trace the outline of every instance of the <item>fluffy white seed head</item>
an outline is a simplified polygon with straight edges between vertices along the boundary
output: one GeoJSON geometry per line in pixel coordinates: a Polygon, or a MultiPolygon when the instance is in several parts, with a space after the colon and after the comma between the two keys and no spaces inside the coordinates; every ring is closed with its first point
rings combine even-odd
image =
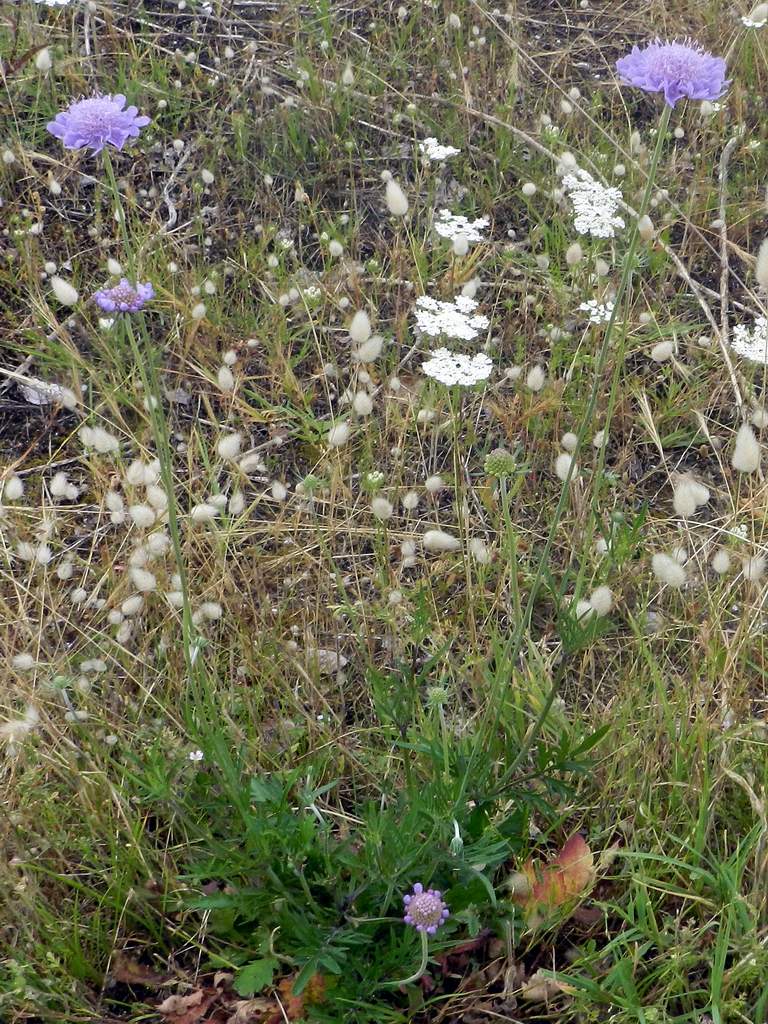
{"type": "Polygon", "coordinates": [[[452,250],[454,255],[458,257],[462,257],[466,256],[469,250],[469,240],[465,234],[459,234],[453,239],[452,250]]]}
{"type": "Polygon", "coordinates": [[[442,530],[437,529],[433,529],[425,532],[423,536],[423,545],[426,550],[435,553],[455,551],[461,549],[461,541],[452,535],[442,530]]]}
{"type": "Polygon", "coordinates": [[[235,386],[235,378],[230,368],[225,364],[220,366],[217,376],[217,381],[219,386],[222,391],[229,392],[233,391],[235,386]]]}
{"type": "Polygon", "coordinates": [[[574,241],[568,248],[565,255],[566,263],[569,267],[575,267],[580,263],[583,257],[583,251],[580,243],[574,241]]]}
{"type": "Polygon", "coordinates": [[[410,491],[405,494],[401,500],[401,504],[406,511],[413,511],[418,506],[419,500],[419,494],[415,491],[410,491]]]}
{"type": "Polygon", "coordinates": [[[190,511],[190,517],[194,523],[208,523],[213,521],[220,515],[220,509],[214,504],[205,502],[194,505],[190,511]]]}
{"type": "Polygon", "coordinates": [[[392,504],[384,496],[376,496],[371,501],[371,511],[375,517],[383,521],[388,519],[392,516],[394,509],[392,504]]]}
{"type": "Polygon", "coordinates": [[[381,352],[384,340],[382,336],[373,334],[370,338],[356,349],[353,354],[353,358],[359,362],[372,362],[377,359],[381,352]]]}
{"type": "Polygon", "coordinates": [[[651,350],[650,357],[654,362],[661,363],[669,360],[672,356],[674,352],[674,342],[670,341],[663,341],[656,344],[651,350]]]}
{"type": "Polygon", "coordinates": [[[478,564],[483,565],[489,564],[491,559],[491,553],[484,539],[482,538],[471,538],[468,543],[469,551],[472,557],[478,564]]]}
{"type": "Polygon", "coordinates": [[[79,293],[69,282],[58,276],[53,276],[50,280],[51,287],[55,296],[59,303],[66,306],[74,306],[77,302],[79,297],[79,293]]]}
{"type": "Polygon", "coordinates": [[[749,424],[744,422],[737,433],[733,452],[731,458],[731,465],[737,472],[746,473],[754,473],[760,465],[760,446],[752,428],[749,424]]]}
{"type": "Polygon", "coordinates": [[[157,580],[153,573],[138,567],[132,567],[130,571],[131,579],[137,591],[141,593],[147,593],[153,591],[157,588],[157,580]]]}
{"type": "Polygon", "coordinates": [[[373,409],[373,402],[370,396],[367,392],[361,391],[355,395],[352,405],[355,412],[358,416],[365,417],[369,416],[373,409]]]}
{"type": "Polygon", "coordinates": [[[570,472],[570,478],[572,483],[578,478],[578,466],[573,457],[569,452],[563,452],[557,458],[555,464],[555,475],[562,481],[567,480],[570,472]]]}
{"type": "Polygon", "coordinates": [[[240,432],[234,432],[220,438],[217,445],[217,451],[219,456],[223,459],[229,461],[235,460],[239,456],[242,440],[242,436],[240,432]]]}
{"type": "Polygon", "coordinates": [[[131,617],[139,613],[142,609],[144,605],[144,597],[140,594],[136,594],[124,600],[121,604],[120,609],[123,615],[127,617],[131,617]]]}
{"type": "Polygon", "coordinates": [[[358,310],[354,315],[349,326],[349,334],[352,341],[357,345],[361,345],[367,341],[371,336],[372,330],[369,316],[365,310],[358,310]]]}
{"type": "Polygon", "coordinates": [[[402,188],[393,178],[386,182],[385,191],[385,198],[387,209],[392,216],[399,217],[403,217],[408,213],[409,205],[406,195],[402,188]]]}
{"type": "Polygon", "coordinates": [[[689,475],[685,475],[677,480],[673,490],[673,506],[677,514],[683,518],[687,518],[695,514],[698,508],[706,504],[710,498],[710,492],[706,487],[689,475]]]}
{"type": "Polygon", "coordinates": [[[614,602],[612,592],[610,588],[606,586],[600,586],[593,591],[589,598],[589,603],[596,615],[603,616],[609,614],[613,607],[614,602]]]}
{"type": "Polygon", "coordinates": [[[24,484],[21,478],[14,474],[6,479],[2,487],[2,494],[3,500],[14,501],[18,500],[24,495],[24,484]]]}
{"type": "Polygon", "coordinates": [[[36,54],[34,63],[37,70],[42,73],[46,73],[51,70],[53,64],[49,48],[45,47],[36,54]]]}
{"type": "Polygon", "coordinates": [[[742,564],[742,572],[745,580],[753,582],[757,582],[761,580],[765,573],[766,565],[766,558],[761,555],[755,556],[743,559],[742,564]]]}
{"type": "Polygon", "coordinates": [[[655,231],[653,223],[650,217],[646,214],[639,218],[637,226],[640,237],[646,242],[650,242],[654,237],[655,231]]]}
{"type": "Polygon", "coordinates": [[[437,474],[435,474],[428,477],[425,481],[425,488],[429,494],[436,494],[444,488],[445,483],[442,477],[437,474]]]}
{"type": "Polygon", "coordinates": [[[333,426],[328,433],[327,438],[327,442],[330,447],[337,448],[346,444],[350,438],[351,432],[349,425],[346,421],[340,421],[333,426]]]}
{"type": "Polygon", "coordinates": [[[768,238],[765,238],[761,244],[756,261],[755,276],[757,282],[762,291],[768,292],[768,238]]]}
{"type": "Polygon", "coordinates": [[[685,568],[673,557],[666,553],[655,553],[652,558],[652,567],[654,574],[659,582],[673,588],[679,588],[683,586],[686,581],[687,576],[685,568]]]}
{"type": "Polygon", "coordinates": [[[731,557],[726,548],[720,548],[714,554],[711,561],[711,567],[717,574],[722,575],[728,572],[731,567],[731,557]]]}
{"type": "Polygon", "coordinates": [[[133,522],[137,527],[146,529],[154,525],[156,518],[156,512],[152,507],[146,504],[141,503],[130,506],[129,510],[129,514],[133,522]]]}
{"type": "Polygon", "coordinates": [[[526,379],[526,387],[533,392],[537,392],[541,391],[544,385],[546,376],[544,368],[538,365],[532,368],[528,373],[526,379]]]}
{"type": "Polygon", "coordinates": [[[576,449],[578,444],[578,438],[576,434],[572,432],[566,432],[561,439],[561,446],[566,450],[564,451],[573,453],[576,449]]]}

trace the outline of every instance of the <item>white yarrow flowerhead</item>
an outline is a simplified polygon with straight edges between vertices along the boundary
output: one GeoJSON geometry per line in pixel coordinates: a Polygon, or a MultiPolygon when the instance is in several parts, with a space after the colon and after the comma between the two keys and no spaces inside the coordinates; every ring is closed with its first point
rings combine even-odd
{"type": "Polygon", "coordinates": [[[490,320],[483,315],[473,313],[478,304],[474,299],[461,295],[455,298],[453,302],[447,302],[424,296],[418,297],[414,311],[417,330],[422,334],[432,337],[444,336],[469,341],[477,337],[480,332],[489,326],[490,320]]]}
{"type": "Polygon", "coordinates": [[[738,431],[731,459],[731,465],[737,472],[746,473],[753,473],[759,468],[761,455],[760,445],[752,428],[748,423],[744,423],[738,431]]]}
{"type": "Polygon", "coordinates": [[[419,143],[418,147],[422,156],[431,161],[440,162],[459,154],[461,151],[454,147],[439,144],[436,138],[432,137],[428,137],[419,143]]]}
{"type": "Polygon", "coordinates": [[[407,214],[409,207],[408,200],[402,187],[393,179],[389,179],[386,184],[385,189],[385,199],[388,210],[391,215],[397,217],[403,217],[407,214]]]}
{"type": "Polygon", "coordinates": [[[680,588],[685,584],[687,576],[685,568],[671,555],[664,553],[655,553],[652,558],[652,567],[654,574],[659,582],[673,588],[680,588]]]}
{"type": "Polygon", "coordinates": [[[469,242],[475,242],[483,240],[485,231],[489,225],[488,218],[483,217],[470,221],[466,216],[454,214],[449,210],[444,208],[438,212],[434,224],[434,230],[441,237],[454,241],[459,236],[463,236],[469,242]]]}
{"type": "Polygon", "coordinates": [[[443,384],[448,385],[472,386],[487,379],[492,371],[493,365],[491,358],[483,352],[470,356],[460,353],[453,353],[443,347],[431,353],[431,358],[422,363],[421,369],[426,375],[443,384]]]}
{"type": "Polygon", "coordinates": [[[617,213],[622,201],[622,193],[618,188],[605,186],[595,180],[585,171],[579,169],[567,175],[562,179],[562,184],[572,203],[574,214],[574,228],[581,234],[586,234],[600,238],[613,238],[617,228],[624,228],[625,222],[617,213]]]}
{"type": "Polygon", "coordinates": [[[743,325],[736,325],[733,329],[731,339],[732,348],[740,355],[752,361],[768,366],[768,319],[762,315],[755,319],[752,330],[743,325]]]}
{"type": "Polygon", "coordinates": [[[600,303],[595,299],[582,302],[578,308],[588,314],[589,323],[600,325],[610,322],[614,309],[614,304],[611,300],[604,303],[600,303]]]}

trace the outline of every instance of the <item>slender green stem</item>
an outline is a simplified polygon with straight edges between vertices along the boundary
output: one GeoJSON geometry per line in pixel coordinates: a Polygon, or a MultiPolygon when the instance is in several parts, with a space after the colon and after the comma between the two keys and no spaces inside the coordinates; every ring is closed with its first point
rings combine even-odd
{"type": "MultiPolygon", "coordinates": [[[[577,456],[582,447],[595,412],[602,375],[609,355],[613,334],[623,302],[630,290],[639,238],[638,221],[647,213],[672,109],[665,105],[659,123],[656,142],[643,196],[638,213],[638,220],[633,224],[612,314],[606,330],[596,363],[593,382],[586,410],[580,424],[576,446],[567,477],[563,483],[560,496],[546,541],[540,555],[524,612],[507,646],[504,660],[511,666],[519,654],[524,636],[529,628],[535,604],[546,568],[569,496],[570,484],[577,456]]],[[[564,679],[565,672],[558,672],[533,729],[528,732],[525,741],[513,762],[504,773],[509,779],[522,762],[543,728],[548,713],[564,679]]],[[[609,414],[615,405],[618,379],[623,361],[626,331],[616,352],[609,408],[609,414]]],[[[501,707],[494,709],[494,729],[498,727],[501,707]]],[[[568,583],[564,578],[559,590],[558,597],[561,601],[568,583]]],[[[605,440],[601,450],[600,468],[604,462],[605,440]]]]}
{"type": "Polygon", "coordinates": [[[414,973],[407,978],[386,983],[384,987],[400,987],[417,981],[422,977],[426,970],[428,962],[428,936],[425,930],[419,933],[421,940],[421,959],[418,967],[414,973]]]}

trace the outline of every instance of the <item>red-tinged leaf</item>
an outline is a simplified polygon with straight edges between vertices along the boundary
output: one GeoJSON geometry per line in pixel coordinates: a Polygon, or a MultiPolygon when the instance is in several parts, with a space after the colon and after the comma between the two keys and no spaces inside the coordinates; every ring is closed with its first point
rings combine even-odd
{"type": "Polygon", "coordinates": [[[594,859],[591,850],[581,836],[575,834],[566,843],[558,855],[549,863],[539,866],[529,859],[523,866],[520,874],[527,878],[529,891],[522,885],[515,885],[516,893],[512,896],[525,910],[532,925],[538,924],[553,911],[579,896],[587,889],[594,876],[594,859]]]}
{"type": "Polygon", "coordinates": [[[126,954],[120,952],[114,956],[110,971],[110,977],[115,981],[134,986],[155,987],[161,987],[170,983],[174,979],[172,974],[161,974],[152,970],[149,966],[141,963],[126,954]]]}
{"type": "Polygon", "coordinates": [[[157,1007],[157,1011],[165,1018],[166,1024],[198,1024],[203,1021],[210,1007],[219,997],[219,992],[215,989],[206,988],[197,990],[185,996],[179,995],[171,995],[157,1007]]]}

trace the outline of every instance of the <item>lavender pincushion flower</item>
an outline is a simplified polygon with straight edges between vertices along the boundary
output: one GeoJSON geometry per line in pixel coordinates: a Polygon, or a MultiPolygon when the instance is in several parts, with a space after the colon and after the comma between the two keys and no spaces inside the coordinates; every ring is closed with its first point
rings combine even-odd
{"type": "Polygon", "coordinates": [[[449,910],[444,902],[440,891],[431,889],[424,890],[422,883],[416,883],[413,888],[413,892],[403,897],[405,911],[404,922],[415,927],[417,931],[434,935],[439,927],[449,917],[449,910]]]}
{"type": "Polygon", "coordinates": [[[730,83],[726,78],[726,62],[721,58],[713,56],[691,40],[664,42],[658,39],[641,48],[634,46],[631,53],[616,62],[616,68],[623,83],[635,86],[649,92],[663,92],[666,103],[673,108],[679,99],[686,97],[690,99],[714,101],[722,96],[730,83]]]}
{"type": "Polygon", "coordinates": [[[139,115],[136,106],[126,106],[126,97],[120,94],[112,95],[98,95],[73,102],[67,110],[59,113],[53,121],[47,124],[48,131],[61,140],[66,149],[90,148],[94,154],[99,153],[107,143],[121,150],[129,138],[139,137],[140,129],[151,122],[147,115],[139,115]]]}
{"type": "Polygon", "coordinates": [[[110,313],[118,312],[133,313],[138,311],[150,300],[154,297],[154,290],[151,283],[137,283],[134,287],[126,278],[122,278],[118,284],[112,287],[98,290],[93,294],[92,298],[103,311],[110,313]]]}

